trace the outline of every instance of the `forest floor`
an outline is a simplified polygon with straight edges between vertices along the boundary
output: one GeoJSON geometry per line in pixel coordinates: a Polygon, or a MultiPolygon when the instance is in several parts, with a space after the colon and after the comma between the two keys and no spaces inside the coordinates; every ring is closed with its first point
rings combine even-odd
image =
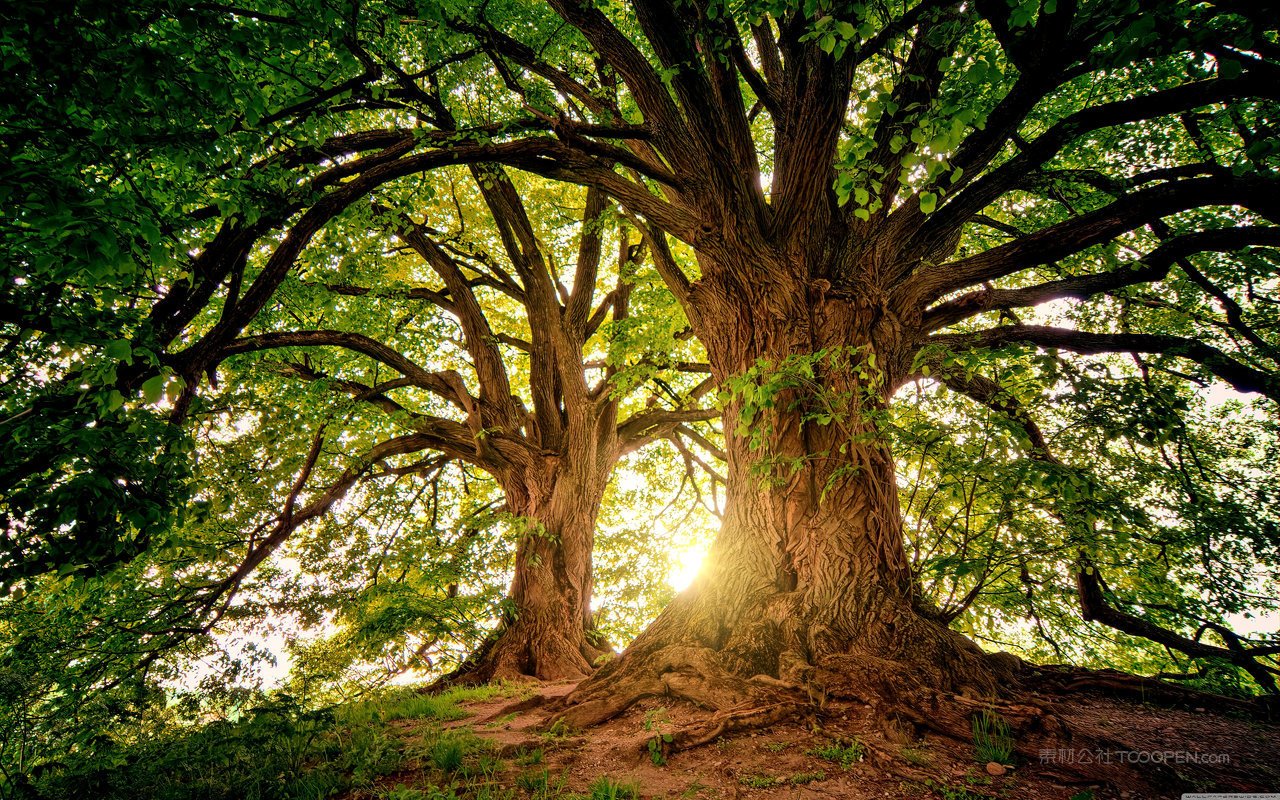
{"type": "Polygon", "coordinates": [[[396,734],[430,755],[415,769],[383,777],[369,796],[408,800],[443,797],[621,800],[656,798],[771,800],[778,798],[939,798],[943,800],[1086,800],[1178,798],[1185,792],[1280,793],[1280,726],[1222,714],[1211,708],[1163,709],[1089,692],[1041,698],[1080,740],[1107,743],[1105,749],[1040,750],[1036,756],[1014,755],[1006,768],[979,758],[974,743],[928,737],[912,741],[886,734],[865,706],[832,702],[809,718],[724,737],[707,745],[665,756],[659,749],[662,735],[708,713],[687,704],[648,700],[607,723],[584,732],[557,730],[551,723],[555,701],[573,689],[571,682],[522,686],[518,693],[463,704],[467,718],[446,722],[396,721],[396,734]],[[470,741],[456,754],[439,741],[470,741]]]}

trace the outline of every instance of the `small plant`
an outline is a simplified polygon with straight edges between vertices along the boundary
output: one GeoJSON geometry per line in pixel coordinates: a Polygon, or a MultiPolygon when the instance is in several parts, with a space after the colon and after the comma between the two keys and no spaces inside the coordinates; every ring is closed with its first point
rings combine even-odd
{"type": "Polygon", "coordinates": [[[944,800],[990,800],[989,796],[972,790],[968,788],[951,786],[928,778],[924,784],[944,800]]]}
{"type": "Polygon", "coordinates": [[[666,756],[667,746],[673,742],[674,738],[672,734],[668,733],[664,733],[653,736],[647,741],[647,748],[651,762],[656,766],[664,766],[667,762],[666,756]]]}
{"type": "Polygon", "coordinates": [[[530,750],[524,750],[518,753],[516,757],[516,763],[521,765],[528,766],[535,765],[543,763],[545,756],[545,752],[543,748],[537,748],[530,750]]]}
{"type": "Polygon", "coordinates": [[[562,740],[572,736],[574,732],[568,723],[562,718],[554,721],[543,735],[544,740],[552,741],[557,740],[562,740]]]}
{"type": "Polygon", "coordinates": [[[775,753],[780,752],[790,746],[791,742],[770,742],[765,745],[765,749],[775,753]]]}
{"type": "Polygon", "coordinates": [[[651,709],[645,712],[644,719],[644,729],[649,732],[660,728],[659,726],[670,723],[668,711],[667,707],[660,707],[655,709],[651,709]]]}
{"type": "Polygon", "coordinates": [[[758,789],[765,789],[774,787],[780,785],[784,782],[781,779],[766,775],[751,775],[739,777],[739,783],[747,788],[758,789]]]}
{"type": "Polygon", "coordinates": [[[900,755],[904,761],[914,766],[921,767],[929,765],[932,761],[932,756],[922,748],[904,747],[900,750],[900,755]]]}
{"type": "Polygon", "coordinates": [[[445,733],[432,744],[429,755],[432,765],[443,772],[448,773],[458,772],[472,744],[462,737],[445,733]]]}
{"type": "Polygon", "coordinates": [[[516,780],[518,786],[527,791],[535,794],[546,791],[549,783],[549,773],[544,767],[543,769],[521,773],[516,780]]]}
{"type": "Polygon", "coordinates": [[[853,764],[862,761],[865,755],[865,748],[863,744],[855,739],[845,742],[838,739],[833,739],[807,751],[809,755],[840,764],[842,768],[848,769],[853,764]]]}
{"type": "Polygon", "coordinates": [[[639,787],[633,783],[623,783],[606,776],[601,776],[590,786],[589,795],[590,800],[639,800],[640,796],[639,787]]]}
{"type": "Polygon", "coordinates": [[[492,752],[483,752],[468,760],[457,773],[462,777],[469,779],[478,778],[492,780],[505,769],[505,762],[492,752]]]}
{"type": "Polygon", "coordinates": [[[794,786],[802,785],[817,781],[825,780],[827,776],[824,771],[817,771],[797,773],[790,776],[787,782],[794,786]]]}
{"type": "Polygon", "coordinates": [[[971,724],[977,760],[982,763],[995,762],[1002,764],[1010,764],[1014,746],[1011,728],[1005,720],[989,709],[985,709],[973,717],[971,724]]]}

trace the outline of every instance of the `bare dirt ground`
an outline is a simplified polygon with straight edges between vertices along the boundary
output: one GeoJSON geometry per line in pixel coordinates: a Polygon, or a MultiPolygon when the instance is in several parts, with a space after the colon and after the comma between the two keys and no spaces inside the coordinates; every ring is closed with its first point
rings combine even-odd
{"type": "Polygon", "coordinates": [[[1016,754],[1001,775],[977,760],[973,743],[904,733],[873,718],[865,706],[834,703],[805,717],[764,729],[727,736],[711,744],[665,756],[651,752],[649,741],[709,713],[689,705],[649,699],[608,723],[584,732],[549,730],[555,701],[571,691],[574,684],[533,684],[530,699],[516,703],[509,697],[466,706],[473,716],[447,725],[468,728],[491,742],[504,761],[498,780],[524,797],[533,794],[521,773],[544,769],[561,792],[586,792],[601,775],[636,785],[643,798],[767,799],[782,798],[907,798],[1043,800],[1137,800],[1179,798],[1183,792],[1280,792],[1280,725],[1225,715],[1210,708],[1159,708],[1089,692],[1041,698],[1078,738],[1092,741],[1094,749],[1071,748],[1016,754]],[[832,760],[832,744],[845,757],[832,760]]]}

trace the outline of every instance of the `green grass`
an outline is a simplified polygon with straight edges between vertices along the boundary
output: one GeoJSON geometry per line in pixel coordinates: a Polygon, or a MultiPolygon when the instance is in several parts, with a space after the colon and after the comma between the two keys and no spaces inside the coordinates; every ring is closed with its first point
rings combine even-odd
{"type": "Polygon", "coordinates": [[[469,739],[454,732],[447,732],[435,740],[431,747],[429,755],[431,764],[437,769],[447,773],[457,772],[462,766],[465,759],[474,746],[469,739]]]}
{"type": "Polygon", "coordinates": [[[548,771],[544,768],[525,772],[517,776],[516,783],[519,788],[534,794],[545,793],[549,785],[550,777],[548,771]]]}
{"type": "Polygon", "coordinates": [[[976,759],[981,763],[995,762],[1010,765],[1014,746],[1011,728],[1005,720],[990,710],[984,710],[974,716],[971,723],[976,759]]]}
{"type": "Polygon", "coordinates": [[[739,780],[740,785],[753,789],[764,789],[787,785],[797,786],[824,780],[828,777],[824,771],[799,772],[785,777],[780,777],[760,774],[741,776],[739,780]]]}
{"type": "MultiPolygon", "coordinates": [[[[44,769],[23,797],[32,800],[70,800],[87,796],[102,800],[192,800],[319,800],[345,794],[370,794],[382,779],[421,765],[453,779],[496,774],[503,767],[483,741],[467,730],[442,731],[437,724],[468,716],[460,704],[525,691],[509,685],[455,689],[438,695],[425,695],[412,688],[397,688],[333,708],[312,710],[283,695],[242,713],[237,719],[216,721],[204,725],[147,732],[130,732],[132,741],[124,744],[105,737],[78,755],[44,769]],[[389,724],[397,720],[421,720],[429,723],[417,742],[389,724]]],[[[397,800],[446,800],[454,795],[452,787],[399,787],[379,793],[397,800]]],[[[468,800],[503,800],[512,795],[479,785],[466,789],[468,800]]]]}
{"type": "Polygon", "coordinates": [[[745,787],[755,789],[765,789],[775,787],[785,782],[781,779],[773,776],[763,775],[748,775],[739,777],[739,783],[745,787]]]}
{"type": "Polygon", "coordinates": [[[925,783],[926,787],[944,800],[991,800],[989,795],[983,794],[962,786],[953,786],[929,779],[925,783]]]}
{"type": "Polygon", "coordinates": [[[471,713],[460,707],[462,703],[482,701],[517,692],[514,687],[501,684],[473,687],[456,687],[439,694],[427,695],[412,687],[400,687],[380,693],[375,697],[341,706],[336,710],[340,723],[354,726],[374,722],[386,722],[404,719],[431,719],[441,721],[454,721],[468,717],[471,713]]]}
{"type": "Polygon", "coordinates": [[[856,739],[846,741],[837,739],[832,739],[808,750],[807,754],[838,764],[846,770],[855,763],[862,761],[865,756],[865,746],[856,739]]]}
{"type": "Polygon", "coordinates": [[[601,776],[589,787],[589,800],[640,800],[640,791],[638,785],[634,783],[623,783],[615,780],[608,776],[601,776]]]}

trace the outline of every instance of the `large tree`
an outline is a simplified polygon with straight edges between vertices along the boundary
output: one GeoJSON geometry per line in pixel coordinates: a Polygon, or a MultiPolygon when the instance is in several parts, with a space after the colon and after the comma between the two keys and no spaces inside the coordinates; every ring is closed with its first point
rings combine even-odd
{"type": "MultiPolygon", "coordinates": [[[[948,629],[921,598],[905,555],[893,457],[876,422],[898,389],[931,365],[959,387],[998,405],[1000,388],[983,385],[982,371],[1017,344],[1087,354],[1132,352],[1187,373],[1280,400],[1275,344],[1267,339],[1275,260],[1264,248],[1280,243],[1274,169],[1275,35],[1247,8],[1227,4],[985,3],[748,5],[635,1],[624,12],[563,0],[554,8],[627,87],[646,134],[631,141],[635,177],[575,173],[610,192],[695,253],[696,275],[663,258],[666,282],[683,304],[726,393],[729,510],[709,566],[696,588],[678,599],[614,666],[577,689],[567,718],[582,723],[606,718],[645,694],[668,692],[724,710],[766,704],[770,691],[813,682],[872,700],[904,700],[924,691],[987,695],[997,692],[1011,668],[948,629]],[[1022,320],[1023,310],[1068,297],[1092,305],[1071,328],[1022,320]],[[1185,274],[1163,315],[1141,311],[1140,288],[1174,280],[1185,274]],[[941,354],[980,350],[986,357],[958,371],[941,354]]],[[[1079,590],[1086,617],[1118,623],[1084,554],[1079,590]]],[[[1231,656],[1243,664],[1272,651],[1237,643],[1231,656]]],[[[534,76],[551,69],[532,55],[524,66],[534,76]]],[[[1274,667],[1250,666],[1266,687],[1274,667]]]]}
{"type": "MultiPolygon", "coordinates": [[[[299,269],[324,279],[288,285],[273,314],[264,310],[241,336],[222,347],[217,359],[258,352],[289,378],[321,384],[391,419],[393,436],[371,445],[367,454],[326,487],[309,488],[306,466],[291,497],[306,496],[306,505],[281,515],[236,571],[245,574],[273,552],[297,527],[327,510],[369,469],[438,471],[442,461],[457,460],[491,475],[503,492],[502,515],[518,534],[508,612],[497,632],[455,677],[481,681],[526,675],[548,680],[584,677],[607,648],[592,636],[592,549],[601,500],[618,459],[657,438],[677,437],[715,414],[697,403],[710,386],[698,364],[683,364],[692,377],[682,392],[672,335],[684,327],[678,311],[641,302],[651,324],[629,325],[632,289],[642,280],[643,244],[611,216],[606,198],[597,190],[563,192],[525,201],[503,169],[479,166],[441,185],[436,203],[418,209],[430,226],[378,204],[367,221],[383,229],[366,242],[336,224],[300,260],[299,269]],[[299,306],[321,309],[316,326],[298,330],[299,306]],[[346,351],[356,359],[302,360],[299,353],[346,351]],[[634,390],[655,379],[668,393],[633,399],[634,390]],[[417,259],[434,281],[413,284],[417,259]],[[388,469],[382,462],[405,455],[414,458],[388,469]],[[646,366],[624,371],[628,359],[646,366]],[[348,266],[334,275],[334,260],[348,266]],[[611,287],[597,300],[599,284],[611,287]]],[[[348,427],[329,425],[316,435],[354,436],[348,427]]]]}
{"type": "MultiPolygon", "coordinates": [[[[1064,461],[996,371],[1035,352],[1132,355],[1140,369],[1279,398],[1275,314],[1277,42],[1265,14],[1248,4],[1168,2],[789,3],[647,0],[608,4],[508,2],[391,4],[332,13],[324,39],[337,54],[284,112],[336,126],[332,137],[281,149],[257,171],[266,178],[250,204],[203,212],[222,226],[199,246],[187,282],[168,287],[146,322],[167,347],[214,295],[231,297],[222,315],[173,365],[191,386],[235,341],[321,226],[390,182],[449,165],[486,163],[589,187],[628,214],[706,351],[725,406],[728,501],[724,525],[704,574],[620,658],[577,689],[567,715],[577,724],[603,720],[648,693],[672,693],[726,712],[690,742],[730,726],[788,713],[815,692],[844,691],[942,726],[950,717],[913,711],[928,693],[987,696],[1009,686],[1017,661],[990,657],[946,625],[947,616],[924,599],[906,554],[894,458],[883,427],[896,392],[910,382],[939,379],[1020,425],[1024,444],[1043,464],[1064,461]],[[268,234],[279,239],[241,292],[242,262],[268,234]],[[453,121],[432,107],[430,97],[484,100],[453,121]]],[[[1265,685],[1275,650],[1227,631],[1219,648],[1118,610],[1088,550],[1072,568],[1084,616],[1247,668],[1265,685]]],[[[313,23],[284,2],[264,9],[199,8],[222,24],[257,32],[313,23]]],[[[1099,538],[1096,495],[1075,503],[1065,497],[1052,511],[1083,540],[1099,538]]],[[[259,110],[230,133],[241,138],[280,120],[259,110]]],[[[1046,381],[1049,394],[1078,398],[1079,381],[1046,381]]],[[[32,306],[24,323],[52,328],[32,306]]],[[[146,375],[120,378],[135,390],[146,375]]]]}

